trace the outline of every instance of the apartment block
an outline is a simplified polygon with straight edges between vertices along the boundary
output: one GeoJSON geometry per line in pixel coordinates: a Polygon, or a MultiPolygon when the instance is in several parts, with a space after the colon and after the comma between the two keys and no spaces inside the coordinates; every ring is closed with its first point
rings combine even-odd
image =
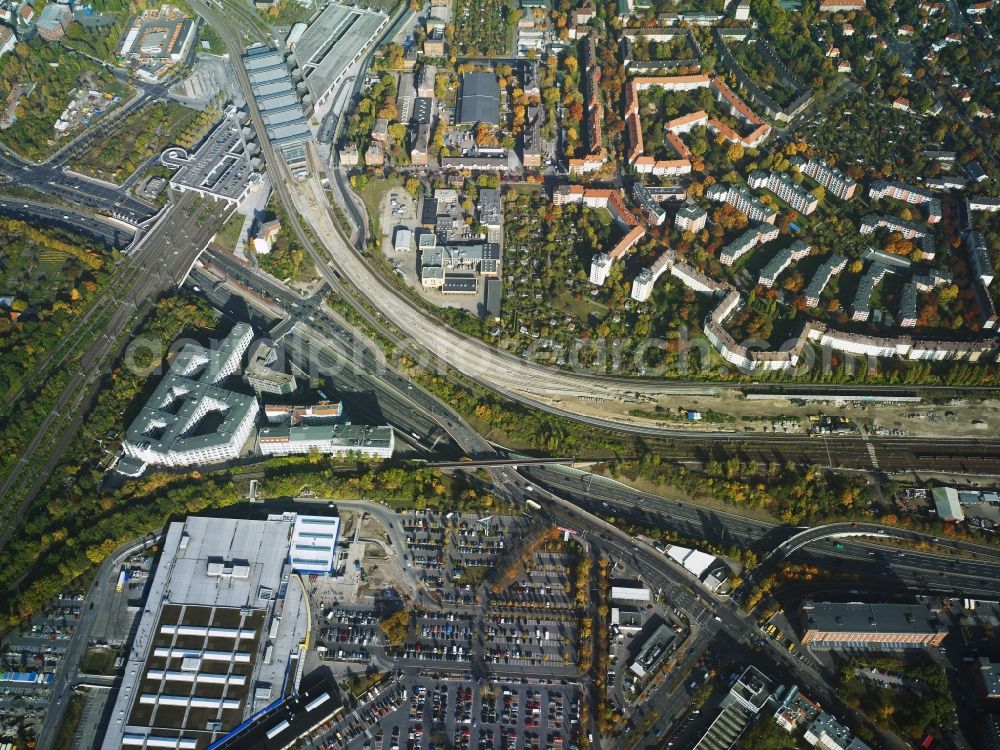
{"type": "Polygon", "coordinates": [[[850,200],[853,196],[857,183],[838,169],[817,158],[807,159],[801,156],[795,156],[790,161],[791,165],[812,179],[825,188],[827,192],[842,200],[850,200]]]}
{"type": "Polygon", "coordinates": [[[765,222],[773,224],[777,213],[768,207],[763,205],[755,195],[745,186],[733,184],[726,185],[715,183],[706,190],[705,195],[710,201],[718,203],[727,203],[746,215],[753,222],[765,222]]]}
{"type": "Polygon", "coordinates": [[[696,233],[705,228],[707,220],[707,211],[699,206],[692,204],[687,204],[680,208],[675,217],[674,227],[681,231],[689,231],[696,233]]]}
{"type": "Polygon", "coordinates": [[[796,262],[808,256],[811,251],[811,246],[797,239],[793,244],[778,251],[772,259],[761,271],[757,282],[766,288],[772,287],[780,274],[784,272],[792,262],[796,262]]]}
{"type": "Polygon", "coordinates": [[[900,182],[893,182],[880,180],[872,183],[869,188],[869,197],[876,199],[889,198],[915,205],[925,206],[928,214],[928,223],[938,223],[942,217],[942,207],[940,199],[934,196],[931,192],[915,186],[900,182]]]}
{"type": "Polygon", "coordinates": [[[823,291],[834,276],[842,272],[846,264],[847,260],[844,256],[834,253],[816,271],[806,288],[804,294],[807,306],[815,308],[819,305],[820,297],[823,291]]]}
{"type": "Polygon", "coordinates": [[[796,183],[788,174],[761,170],[757,170],[749,174],[747,181],[750,187],[756,189],[767,189],[789,205],[793,209],[802,215],[808,215],[814,212],[818,206],[818,201],[812,193],[796,183]]]}
{"type": "Polygon", "coordinates": [[[851,306],[851,318],[855,321],[867,321],[870,316],[871,299],[875,288],[883,279],[888,270],[886,266],[878,263],[872,263],[867,269],[865,273],[861,278],[851,306]]]}
{"type": "Polygon", "coordinates": [[[984,236],[979,231],[971,231],[966,234],[965,243],[974,275],[984,287],[989,287],[995,277],[995,271],[984,236]]]}
{"type": "Polygon", "coordinates": [[[656,282],[662,274],[671,269],[675,255],[669,248],[658,258],[650,268],[642,269],[633,282],[630,296],[637,301],[642,302],[648,299],[656,282]]]}
{"type": "Polygon", "coordinates": [[[731,266],[740,258],[758,245],[768,242],[776,238],[778,234],[777,228],[766,224],[746,229],[740,236],[722,248],[719,258],[722,265],[731,266]]]}

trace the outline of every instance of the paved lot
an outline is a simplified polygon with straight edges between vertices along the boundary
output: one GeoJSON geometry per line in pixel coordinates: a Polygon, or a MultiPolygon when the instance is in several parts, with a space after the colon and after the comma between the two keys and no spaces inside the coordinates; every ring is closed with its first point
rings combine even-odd
{"type": "Polygon", "coordinates": [[[419,675],[406,677],[400,682],[406,696],[397,710],[384,718],[378,728],[358,736],[344,746],[353,750],[359,750],[369,742],[376,748],[381,740],[383,750],[421,750],[432,747],[452,747],[458,750],[519,750],[567,747],[576,739],[576,721],[579,710],[579,691],[576,685],[554,681],[550,684],[537,681],[501,681],[485,682],[419,675]]]}

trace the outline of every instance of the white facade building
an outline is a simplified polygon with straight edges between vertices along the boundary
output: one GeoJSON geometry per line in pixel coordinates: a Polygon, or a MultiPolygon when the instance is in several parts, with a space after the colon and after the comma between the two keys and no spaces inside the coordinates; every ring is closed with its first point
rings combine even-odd
{"type": "Polygon", "coordinates": [[[611,256],[606,253],[598,253],[593,256],[592,261],[589,278],[590,283],[601,287],[606,281],[613,263],[611,256]]]}

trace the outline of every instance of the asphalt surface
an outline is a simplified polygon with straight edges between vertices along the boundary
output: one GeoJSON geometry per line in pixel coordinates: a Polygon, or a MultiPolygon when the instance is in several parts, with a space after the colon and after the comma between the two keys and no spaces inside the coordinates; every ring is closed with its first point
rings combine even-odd
{"type": "Polygon", "coordinates": [[[463,420],[458,414],[417,383],[410,380],[386,362],[380,350],[361,332],[323,304],[324,290],[306,300],[286,286],[224,254],[211,249],[206,255],[207,272],[225,276],[233,291],[257,306],[268,302],[278,305],[285,317],[285,323],[280,326],[290,338],[289,352],[300,368],[308,372],[318,365],[320,371],[329,373],[335,382],[360,393],[373,393],[386,416],[395,416],[407,435],[417,441],[419,448],[448,456],[447,443],[442,444],[440,437],[446,436],[467,455],[495,455],[495,449],[463,420]]]}
{"type": "Polygon", "coordinates": [[[522,466],[520,472],[538,487],[554,491],[561,497],[583,508],[725,545],[755,550],[763,556],[762,562],[745,581],[739,594],[747,593],[782,561],[813,562],[829,570],[858,573],[877,590],[884,584],[904,584],[915,590],[995,598],[1000,590],[1000,549],[872,524],[841,523],[819,526],[798,534],[799,529],[766,522],[637,491],[620,484],[550,466],[522,466]],[[881,538],[888,540],[894,536],[931,544],[941,549],[939,554],[892,548],[878,543],[881,538]],[[869,536],[842,536],[867,532],[869,536]]]}
{"type": "Polygon", "coordinates": [[[135,230],[80,211],[27,200],[3,199],[0,203],[0,216],[64,229],[94,240],[106,246],[124,250],[132,243],[135,237],[135,230]]]}
{"type": "Polygon", "coordinates": [[[87,206],[101,213],[137,226],[148,223],[158,213],[156,208],[128,194],[122,189],[107,183],[89,179],[65,172],[62,167],[47,163],[35,164],[22,159],[5,150],[0,156],[0,173],[7,175],[17,185],[30,188],[75,204],[87,206]]]}
{"type": "MultiPolygon", "coordinates": [[[[118,567],[124,559],[147,547],[150,537],[129,543],[120,548],[102,563],[89,590],[86,594],[77,628],[55,675],[51,699],[37,741],[38,750],[51,750],[62,725],[62,718],[76,684],[80,681],[79,668],[89,643],[91,631],[100,612],[107,609],[115,592],[115,584],[118,567]]],[[[86,682],[96,682],[92,676],[88,676],[86,682]]]]}

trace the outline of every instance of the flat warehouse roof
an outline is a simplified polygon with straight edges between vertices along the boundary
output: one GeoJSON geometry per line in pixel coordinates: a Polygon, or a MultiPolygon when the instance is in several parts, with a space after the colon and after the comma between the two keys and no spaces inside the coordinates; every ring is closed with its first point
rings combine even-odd
{"type": "Polygon", "coordinates": [[[286,81],[281,79],[277,79],[271,82],[251,87],[258,104],[264,99],[277,94],[286,93],[290,91],[290,84],[286,81]]]}
{"type": "Polygon", "coordinates": [[[302,111],[298,104],[275,110],[269,110],[262,114],[262,120],[268,127],[296,121],[302,119],[302,111]]]}
{"type": "Polygon", "coordinates": [[[277,80],[288,79],[288,72],[283,65],[247,73],[252,87],[277,80]]]}
{"type": "Polygon", "coordinates": [[[295,45],[293,55],[300,68],[310,92],[316,101],[324,96],[332,85],[345,71],[356,57],[369,43],[387,18],[384,14],[331,3],[309,27],[295,45]]]}
{"type": "Polygon", "coordinates": [[[849,633],[932,634],[940,632],[940,625],[928,606],[919,604],[874,604],[855,602],[850,603],[804,602],[802,607],[807,619],[808,629],[829,632],[849,633]]]}
{"type": "Polygon", "coordinates": [[[143,743],[152,738],[151,747],[164,738],[191,750],[203,750],[240,725],[249,713],[264,707],[254,693],[255,685],[268,684],[281,696],[287,676],[288,657],[309,628],[300,586],[288,583],[287,555],[295,519],[294,513],[259,520],[194,517],[170,525],[163,543],[162,556],[150,584],[146,606],[137,629],[111,723],[101,746],[105,750],[143,743]],[[272,643],[274,657],[266,662],[257,658],[264,637],[272,643]]]}
{"type": "Polygon", "coordinates": [[[339,531],[340,521],[337,517],[297,516],[294,524],[289,555],[293,569],[308,572],[320,571],[329,573],[333,568],[339,531]]]}
{"type": "Polygon", "coordinates": [[[465,73],[461,79],[461,86],[459,112],[459,122],[465,124],[481,122],[491,124],[499,124],[499,104],[500,94],[498,81],[496,75],[490,72],[465,73]]]}
{"type": "Polygon", "coordinates": [[[282,109],[293,106],[299,107],[300,117],[301,115],[301,108],[295,95],[287,79],[275,82],[275,84],[282,83],[283,89],[267,95],[254,95],[259,108],[262,112],[269,112],[278,109],[282,109]]]}

